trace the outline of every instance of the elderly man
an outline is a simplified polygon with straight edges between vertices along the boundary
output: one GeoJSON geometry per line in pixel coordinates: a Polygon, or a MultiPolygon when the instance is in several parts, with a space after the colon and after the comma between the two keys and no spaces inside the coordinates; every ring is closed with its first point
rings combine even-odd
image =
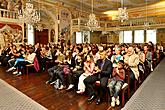
{"type": "Polygon", "coordinates": [[[100,81],[99,94],[98,93],[99,97],[96,103],[97,105],[101,103],[103,100],[104,94],[105,96],[107,86],[108,80],[111,75],[112,71],[112,65],[111,61],[106,58],[106,53],[107,52],[103,51],[101,52],[100,53],[100,58],[101,59],[97,60],[96,65],[97,66],[96,69],[97,67],[95,74],[92,75],[87,77],[84,81],[84,83],[86,87],[87,93],[88,91],[90,98],[89,96],[88,101],[92,101],[96,96],[94,89],[94,88],[93,84],[97,81],[100,81]]]}
{"type": "Polygon", "coordinates": [[[130,67],[131,71],[130,76],[131,82],[132,84],[132,81],[136,80],[134,79],[138,80],[139,74],[138,68],[139,60],[139,56],[135,54],[134,49],[133,47],[129,47],[127,51],[127,53],[124,57],[124,60],[125,64],[126,64],[130,67]]]}

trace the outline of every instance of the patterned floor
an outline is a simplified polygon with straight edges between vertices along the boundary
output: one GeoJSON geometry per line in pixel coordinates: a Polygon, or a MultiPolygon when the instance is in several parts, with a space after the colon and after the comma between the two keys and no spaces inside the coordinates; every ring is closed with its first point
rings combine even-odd
{"type": "Polygon", "coordinates": [[[32,100],[32,99],[25,95],[24,94],[13,87],[9,85],[9,84],[4,81],[0,79],[0,110],[48,110],[36,102],[32,100]]]}
{"type": "Polygon", "coordinates": [[[126,104],[124,108],[121,110],[165,110],[165,59],[163,59],[163,60],[150,75],[143,83],[130,99],[126,104]]]}

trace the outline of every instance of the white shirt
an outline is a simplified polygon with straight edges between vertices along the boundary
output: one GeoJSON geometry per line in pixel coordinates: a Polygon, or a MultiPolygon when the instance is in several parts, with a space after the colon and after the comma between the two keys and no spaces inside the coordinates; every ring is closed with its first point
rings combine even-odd
{"type": "Polygon", "coordinates": [[[34,61],[34,59],[36,55],[37,54],[33,53],[28,55],[26,60],[24,60],[30,62],[28,63],[33,63],[34,61]]]}

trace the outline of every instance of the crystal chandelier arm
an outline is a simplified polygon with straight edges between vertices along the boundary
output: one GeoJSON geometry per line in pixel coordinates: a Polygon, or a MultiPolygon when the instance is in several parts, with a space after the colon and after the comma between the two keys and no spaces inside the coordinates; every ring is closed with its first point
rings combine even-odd
{"type": "Polygon", "coordinates": [[[92,4],[94,4],[93,0],[91,0],[91,4],[92,12],[89,16],[89,21],[88,19],[87,25],[91,32],[92,31],[93,31],[97,28],[99,28],[99,24],[93,11],[94,5],[92,4]]]}
{"type": "Polygon", "coordinates": [[[146,2],[145,1],[146,7],[146,23],[147,21],[147,7],[148,3],[147,0],[145,0],[146,2]]]}
{"type": "Polygon", "coordinates": [[[23,12],[18,12],[19,19],[25,23],[33,25],[36,23],[38,23],[40,20],[40,14],[37,10],[33,8],[33,3],[32,5],[31,1],[29,1],[26,3],[26,7],[21,11],[23,12]]]}
{"type": "Polygon", "coordinates": [[[93,0],[92,1],[92,13],[94,13],[94,5],[93,0]]]}
{"type": "Polygon", "coordinates": [[[121,0],[121,7],[124,8],[124,0],[121,0]]]}
{"type": "Polygon", "coordinates": [[[121,0],[121,8],[118,8],[118,17],[117,15],[118,21],[119,19],[122,23],[124,20],[128,20],[128,13],[126,9],[128,8],[124,7],[124,0],[121,0]]]}

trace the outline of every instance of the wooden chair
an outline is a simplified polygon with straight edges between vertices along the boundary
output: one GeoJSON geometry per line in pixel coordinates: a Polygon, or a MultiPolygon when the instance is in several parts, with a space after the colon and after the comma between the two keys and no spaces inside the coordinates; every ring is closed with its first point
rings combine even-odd
{"type": "Polygon", "coordinates": [[[124,106],[125,102],[125,95],[126,91],[129,99],[130,95],[130,70],[126,70],[125,74],[126,73],[125,81],[124,85],[123,85],[121,90],[122,102],[122,108],[124,106]]]}
{"type": "Polygon", "coordinates": [[[29,73],[29,70],[28,72],[29,68],[33,68],[38,72],[40,70],[38,61],[37,57],[34,58],[34,62],[35,63],[26,65],[26,73],[27,77],[29,73]]]}
{"type": "Polygon", "coordinates": [[[26,65],[26,73],[27,77],[29,73],[29,70],[28,72],[29,68],[34,68],[34,64],[30,64],[26,65]]]}
{"type": "Polygon", "coordinates": [[[142,66],[138,64],[139,75],[138,80],[136,78],[134,81],[134,93],[136,91],[139,86],[142,79],[141,78],[141,77],[143,74],[140,69],[140,66],[142,66]]]}
{"type": "Polygon", "coordinates": [[[137,81],[135,78],[134,83],[134,93],[136,91],[139,85],[139,77],[137,81]]]}
{"type": "Polygon", "coordinates": [[[141,64],[138,65],[139,75],[139,82],[140,84],[144,81],[145,77],[145,73],[146,69],[145,71],[145,66],[141,64]]]}

